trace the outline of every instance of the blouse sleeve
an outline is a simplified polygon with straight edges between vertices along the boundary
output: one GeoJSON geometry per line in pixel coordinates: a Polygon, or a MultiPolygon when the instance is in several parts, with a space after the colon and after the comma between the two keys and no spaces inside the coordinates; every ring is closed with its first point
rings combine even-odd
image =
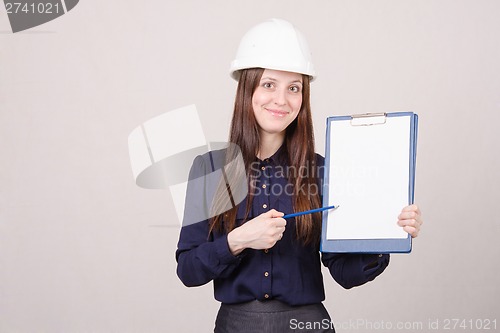
{"type": "Polygon", "coordinates": [[[337,283],[347,289],[361,285],[373,280],[385,270],[389,263],[390,256],[387,254],[376,255],[378,254],[344,254],[322,253],[322,262],[329,269],[330,273],[337,283]]]}
{"type": "Polygon", "coordinates": [[[194,161],[190,171],[186,196],[184,217],[176,253],[177,267],[177,275],[186,286],[197,286],[205,284],[216,278],[228,276],[237,267],[241,260],[241,256],[235,256],[230,252],[227,240],[227,234],[221,234],[216,237],[212,234],[209,235],[209,221],[207,212],[212,201],[207,194],[207,175],[213,171],[207,156],[198,156],[194,161]]]}

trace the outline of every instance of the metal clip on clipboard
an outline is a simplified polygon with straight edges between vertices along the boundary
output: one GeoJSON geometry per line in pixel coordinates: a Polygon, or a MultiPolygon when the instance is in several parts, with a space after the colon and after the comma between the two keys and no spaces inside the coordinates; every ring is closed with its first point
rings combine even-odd
{"type": "Polygon", "coordinates": [[[351,126],[364,126],[381,125],[386,123],[387,113],[367,113],[365,114],[360,114],[350,116],[352,117],[350,122],[351,126]]]}

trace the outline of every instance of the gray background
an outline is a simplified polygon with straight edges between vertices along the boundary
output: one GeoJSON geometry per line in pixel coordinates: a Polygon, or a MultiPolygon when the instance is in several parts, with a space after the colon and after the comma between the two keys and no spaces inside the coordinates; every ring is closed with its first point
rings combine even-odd
{"type": "Polygon", "coordinates": [[[499,319],[499,225],[498,215],[500,96],[500,2],[480,0],[293,1],[162,1],[84,0],[65,16],[23,33],[11,34],[5,9],[0,10],[0,332],[210,332],[219,304],[213,300],[212,285],[188,289],[176,278],[174,253],[179,229],[169,191],[141,189],[135,185],[130,168],[126,136],[142,122],[164,112],[193,103],[197,105],[207,139],[220,142],[226,139],[236,84],[228,77],[228,68],[243,32],[264,19],[278,17],[290,20],[307,36],[319,76],[312,86],[312,100],[318,152],[324,152],[325,118],[331,115],[412,110],[420,114],[416,198],[423,211],[425,224],[411,255],[394,255],[386,272],[370,284],[350,290],[342,290],[325,271],[327,299],[325,303],[340,331],[370,331],[364,327],[348,326],[349,321],[366,320],[376,325],[421,322],[425,331],[430,319],[443,327],[445,319],[499,319]]]}

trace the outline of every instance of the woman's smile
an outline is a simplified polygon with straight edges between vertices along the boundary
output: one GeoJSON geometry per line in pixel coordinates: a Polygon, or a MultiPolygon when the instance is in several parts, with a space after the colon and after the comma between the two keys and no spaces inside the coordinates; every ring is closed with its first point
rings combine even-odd
{"type": "Polygon", "coordinates": [[[289,114],[290,112],[283,110],[275,109],[263,108],[267,111],[272,115],[276,117],[282,118],[289,114]]]}

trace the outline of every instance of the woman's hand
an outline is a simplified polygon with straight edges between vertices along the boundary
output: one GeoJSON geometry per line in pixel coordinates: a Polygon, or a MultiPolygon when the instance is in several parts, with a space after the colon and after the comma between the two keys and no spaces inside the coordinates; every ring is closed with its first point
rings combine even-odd
{"type": "Polygon", "coordinates": [[[407,206],[402,209],[402,211],[398,217],[398,225],[402,227],[409,234],[414,238],[418,236],[421,226],[423,223],[420,210],[417,205],[413,204],[414,205],[407,206]]]}
{"type": "Polygon", "coordinates": [[[282,237],[285,230],[286,220],[281,217],[285,214],[272,209],[272,210],[262,214],[255,218],[232,230],[227,237],[229,248],[233,255],[237,255],[242,252],[245,248],[251,248],[260,250],[272,248],[282,237]]]}

